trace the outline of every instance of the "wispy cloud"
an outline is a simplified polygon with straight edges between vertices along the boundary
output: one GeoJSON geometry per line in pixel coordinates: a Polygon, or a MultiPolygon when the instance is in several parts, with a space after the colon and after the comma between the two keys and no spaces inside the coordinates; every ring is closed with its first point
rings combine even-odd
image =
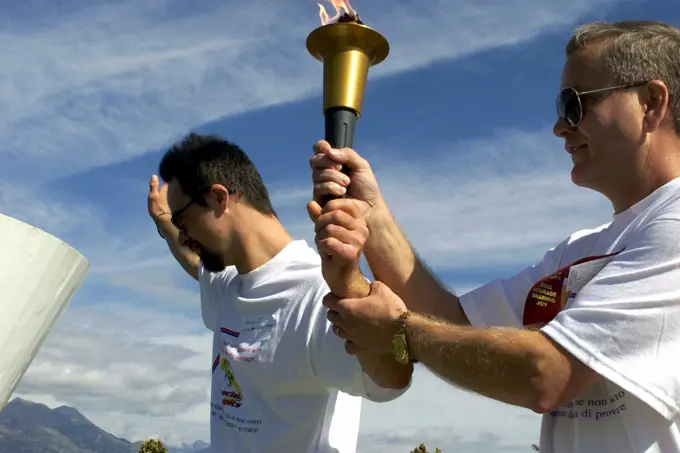
{"type": "Polygon", "coordinates": [[[28,181],[21,185],[0,181],[0,212],[42,229],[60,238],[74,234],[86,235],[90,232],[103,229],[103,210],[94,204],[70,203],[66,200],[60,200],[48,192],[42,191],[40,186],[31,186],[28,181]]]}
{"type": "MultiPolygon", "coordinates": [[[[292,3],[213,1],[187,4],[158,0],[105,2],[76,2],[69,9],[43,8],[18,9],[0,28],[0,38],[10,52],[3,60],[3,82],[0,88],[0,152],[16,155],[21,161],[49,163],[50,172],[72,173],[90,166],[115,162],[163,145],[192,127],[217,118],[320,93],[320,65],[307,54],[303,39],[319,23],[313,1],[292,3]],[[11,26],[14,22],[31,24],[27,27],[11,26]],[[37,10],[43,13],[37,19],[33,16],[37,10]]],[[[367,21],[390,37],[393,55],[374,71],[377,77],[495,47],[522,42],[556,26],[566,25],[590,9],[612,4],[614,0],[578,0],[569,4],[555,0],[542,2],[540,6],[529,0],[509,3],[497,0],[470,3],[432,2],[370,3],[356,4],[367,21]]]]}

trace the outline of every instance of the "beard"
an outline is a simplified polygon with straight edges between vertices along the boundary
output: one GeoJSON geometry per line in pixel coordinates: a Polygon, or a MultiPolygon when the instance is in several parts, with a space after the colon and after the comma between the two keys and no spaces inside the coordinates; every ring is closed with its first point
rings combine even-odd
{"type": "Polygon", "coordinates": [[[196,244],[199,250],[198,254],[200,258],[202,264],[205,270],[212,273],[217,273],[223,271],[226,267],[224,261],[221,256],[208,250],[201,244],[196,244]]]}

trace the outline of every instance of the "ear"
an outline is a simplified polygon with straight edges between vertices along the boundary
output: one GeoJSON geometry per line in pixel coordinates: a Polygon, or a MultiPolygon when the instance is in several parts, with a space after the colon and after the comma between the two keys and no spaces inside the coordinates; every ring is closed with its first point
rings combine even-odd
{"type": "Polygon", "coordinates": [[[665,83],[659,80],[655,80],[648,83],[643,89],[640,99],[643,105],[645,128],[647,132],[653,132],[659,128],[666,119],[668,111],[668,106],[670,101],[669,96],[669,91],[665,83]]]}
{"type": "Polygon", "coordinates": [[[206,200],[208,204],[213,210],[219,214],[221,214],[228,209],[230,196],[228,190],[223,185],[219,184],[213,184],[210,189],[206,197],[206,200]]]}

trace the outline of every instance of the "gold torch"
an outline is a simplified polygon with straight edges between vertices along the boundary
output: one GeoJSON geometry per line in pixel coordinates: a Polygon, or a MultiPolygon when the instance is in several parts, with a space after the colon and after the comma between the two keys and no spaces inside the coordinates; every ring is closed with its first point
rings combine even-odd
{"type": "Polygon", "coordinates": [[[369,67],[376,65],[386,59],[389,53],[389,42],[379,33],[362,23],[358,14],[352,9],[347,0],[330,0],[336,11],[335,17],[330,18],[323,6],[319,3],[322,26],[311,32],[307,39],[307,49],[314,58],[323,62],[323,113],[325,117],[325,139],[335,148],[352,147],[356,122],[361,112],[369,67]]]}
{"type": "MultiPolygon", "coordinates": [[[[330,18],[322,4],[319,3],[322,26],[311,32],[307,39],[307,49],[312,56],[323,63],[323,113],[325,117],[325,138],[333,148],[353,147],[355,124],[361,113],[369,68],[380,63],[386,59],[389,53],[389,43],[381,34],[364,24],[347,0],[328,0],[337,11],[334,17],[330,18]]],[[[367,295],[371,289],[361,273],[355,273],[344,282],[328,282],[331,290],[337,297],[362,297],[367,295]]],[[[334,197],[329,196],[322,200],[322,205],[334,197]]],[[[324,261],[324,266],[333,265],[332,261],[324,261]]],[[[345,167],[342,172],[349,174],[349,170],[345,167]]]]}

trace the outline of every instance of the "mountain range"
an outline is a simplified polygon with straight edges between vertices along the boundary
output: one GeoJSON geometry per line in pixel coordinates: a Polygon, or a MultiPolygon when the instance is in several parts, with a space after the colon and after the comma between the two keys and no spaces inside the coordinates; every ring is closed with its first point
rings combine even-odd
{"type": "MultiPolygon", "coordinates": [[[[43,404],[16,398],[8,403],[0,413],[0,453],[136,453],[142,441],[133,442],[113,435],[96,426],[78,411],[72,407],[62,406],[52,409],[43,404]]],[[[180,447],[166,446],[168,453],[210,453],[209,443],[197,441],[192,444],[186,444],[180,447]]]]}

